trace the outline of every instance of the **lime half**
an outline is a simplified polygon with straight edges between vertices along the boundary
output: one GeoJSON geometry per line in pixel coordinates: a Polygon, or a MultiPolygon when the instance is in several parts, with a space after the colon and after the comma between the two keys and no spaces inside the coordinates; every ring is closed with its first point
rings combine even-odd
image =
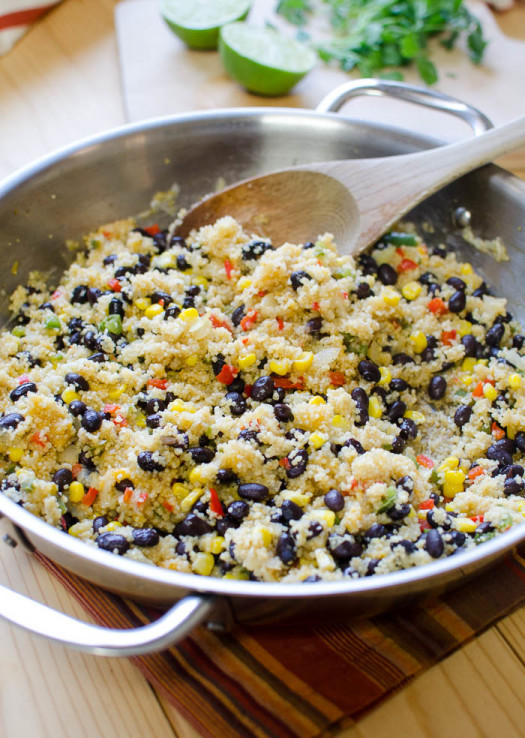
{"type": "Polygon", "coordinates": [[[308,73],[315,65],[316,57],[313,51],[303,44],[285,36],[270,28],[253,26],[240,22],[225,25],[219,33],[219,51],[225,68],[229,75],[249,91],[258,94],[270,96],[284,95],[308,73]]]}
{"type": "Polygon", "coordinates": [[[252,0],[161,0],[161,13],[164,19],[173,32],[182,39],[185,44],[194,49],[217,49],[219,30],[223,25],[244,19],[250,10],[252,0]]]}

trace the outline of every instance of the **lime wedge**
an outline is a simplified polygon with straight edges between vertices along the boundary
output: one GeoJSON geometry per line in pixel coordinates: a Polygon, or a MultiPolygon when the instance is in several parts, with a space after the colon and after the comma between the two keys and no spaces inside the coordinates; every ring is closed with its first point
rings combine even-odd
{"type": "Polygon", "coordinates": [[[271,96],[284,95],[308,73],[315,65],[316,57],[313,51],[303,44],[285,36],[270,28],[253,26],[240,22],[225,25],[219,33],[219,52],[225,68],[229,75],[249,91],[257,94],[271,96]]]}
{"type": "Polygon", "coordinates": [[[219,30],[223,25],[246,18],[253,0],[161,0],[160,7],[162,16],[171,29],[185,44],[194,49],[217,49],[219,30]]]}

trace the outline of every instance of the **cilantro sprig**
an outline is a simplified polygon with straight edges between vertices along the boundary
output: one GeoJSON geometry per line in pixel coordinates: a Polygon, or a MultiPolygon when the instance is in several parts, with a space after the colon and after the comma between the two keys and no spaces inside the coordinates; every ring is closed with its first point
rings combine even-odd
{"type": "Polygon", "coordinates": [[[362,76],[378,76],[401,80],[404,75],[397,68],[415,64],[423,81],[430,85],[438,80],[437,70],[429,55],[428,40],[436,36],[445,48],[452,49],[460,37],[465,37],[470,58],[476,64],[480,63],[487,43],[480,23],[465,6],[462,0],[279,0],[277,11],[291,23],[301,28],[302,37],[310,21],[320,16],[329,25],[332,37],[314,44],[320,58],[326,62],[335,62],[345,71],[357,69],[362,76]]]}

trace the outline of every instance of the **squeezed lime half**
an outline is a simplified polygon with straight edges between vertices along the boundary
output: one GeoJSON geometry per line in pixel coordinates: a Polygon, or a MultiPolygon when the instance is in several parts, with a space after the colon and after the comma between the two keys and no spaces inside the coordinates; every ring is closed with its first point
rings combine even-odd
{"type": "Polygon", "coordinates": [[[315,66],[316,57],[313,51],[305,45],[270,28],[253,26],[242,22],[235,22],[221,28],[219,36],[219,52],[225,68],[229,75],[249,91],[260,95],[273,96],[285,95],[315,66]]]}
{"type": "Polygon", "coordinates": [[[193,49],[208,50],[217,48],[219,31],[222,26],[246,18],[253,0],[161,0],[160,5],[161,14],[170,28],[186,45],[193,49]]]}

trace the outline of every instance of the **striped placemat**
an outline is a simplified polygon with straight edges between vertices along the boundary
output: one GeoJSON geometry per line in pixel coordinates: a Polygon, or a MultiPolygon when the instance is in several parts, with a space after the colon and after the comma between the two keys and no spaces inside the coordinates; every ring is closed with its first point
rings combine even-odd
{"type": "MultiPolygon", "coordinates": [[[[177,646],[158,654],[133,658],[134,662],[153,686],[169,700],[204,737],[281,738],[317,738],[349,725],[415,676],[434,664],[520,605],[525,599],[525,546],[496,567],[462,588],[422,605],[356,622],[315,627],[299,624],[293,628],[265,627],[238,627],[228,634],[216,635],[202,626],[177,646]]],[[[140,626],[159,615],[150,608],[136,605],[104,591],[70,574],[40,554],[34,554],[79,601],[97,624],[118,628],[140,626]]]]}
{"type": "Polygon", "coordinates": [[[27,31],[31,25],[53,7],[59,4],[60,0],[49,1],[42,3],[37,0],[0,0],[0,56],[8,52],[12,47],[27,31]]]}

